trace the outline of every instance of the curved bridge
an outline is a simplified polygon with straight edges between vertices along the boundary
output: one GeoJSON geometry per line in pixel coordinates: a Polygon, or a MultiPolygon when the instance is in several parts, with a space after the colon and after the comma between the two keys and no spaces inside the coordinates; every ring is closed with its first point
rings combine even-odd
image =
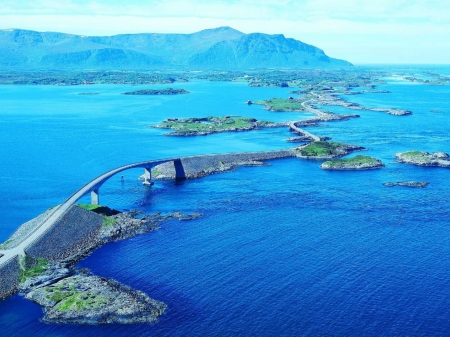
{"type": "Polygon", "coordinates": [[[175,179],[186,179],[186,174],[185,169],[189,172],[201,170],[206,167],[219,163],[228,162],[242,162],[259,160],[267,160],[281,158],[292,157],[296,155],[292,148],[283,150],[274,150],[255,152],[247,152],[216,154],[185,156],[181,157],[146,161],[122,166],[104,173],[86,184],[62,203],[51,210],[36,229],[14,247],[6,250],[0,250],[0,267],[4,266],[10,261],[20,255],[24,255],[26,250],[52,228],[55,223],[82,197],[90,193],[91,195],[91,203],[98,204],[99,200],[99,188],[111,177],[125,170],[136,168],[144,168],[144,184],[151,185],[151,169],[160,164],[169,162],[173,162],[175,171],[175,179]]]}
{"type": "Polygon", "coordinates": [[[76,203],[79,199],[88,194],[91,193],[91,204],[98,204],[99,200],[99,188],[111,177],[123,171],[135,168],[144,168],[144,184],[151,185],[151,168],[160,164],[173,161],[176,174],[176,179],[185,179],[185,172],[180,158],[171,158],[169,159],[154,160],[125,165],[109,171],[95,178],[69,197],[66,201],[52,209],[52,210],[37,228],[17,246],[7,250],[0,251],[0,266],[4,264],[13,258],[19,255],[24,255],[24,251],[44,234],[67,212],[70,207],[76,203]]]}

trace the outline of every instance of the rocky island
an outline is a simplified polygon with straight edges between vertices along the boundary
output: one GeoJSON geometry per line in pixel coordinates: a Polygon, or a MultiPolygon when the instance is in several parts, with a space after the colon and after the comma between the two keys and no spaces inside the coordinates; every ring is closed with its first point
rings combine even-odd
{"type": "Polygon", "coordinates": [[[349,144],[335,142],[319,141],[314,141],[307,145],[296,148],[296,156],[300,158],[311,159],[331,159],[341,157],[355,151],[361,151],[366,149],[362,147],[349,144]]]}
{"type": "Polygon", "coordinates": [[[130,92],[126,92],[122,94],[124,95],[172,95],[187,94],[190,92],[183,89],[166,88],[164,89],[146,89],[130,92]]]}
{"type": "Polygon", "coordinates": [[[44,307],[45,311],[44,321],[50,323],[89,324],[112,323],[136,323],[155,322],[160,315],[164,313],[166,307],[164,303],[151,299],[144,293],[133,289],[114,280],[95,276],[81,275],[75,275],[63,279],[53,284],[35,289],[28,293],[25,297],[44,307]]]}
{"type": "MultiPolygon", "coordinates": [[[[309,112],[315,114],[320,118],[327,119],[331,117],[335,120],[348,118],[356,115],[345,115],[335,114],[329,111],[325,111],[317,108],[316,105],[345,107],[350,110],[362,110],[378,112],[385,112],[385,113],[397,116],[404,116],[413,114],[408,110],[392,108],[374,108],[362,106],[356,103],[346,101],[339,95],[352,95],[365,93],[366,91],[353,92],[348,90],[336,89],[332,87],[327,88],[326,90],[314,87],[309,90],[296,91],[300,96],[296,98],[292,97],[286,98],[274,98],[252,102],[254,104],[263,105],[266,110],[277,112],[309,112]]],[[[388,93],[385,91],[371,91],[374,93],[388,93]]]]}
{"type": "Polygon", "coordinates": [[[420,151],[409,151],[405,152],[395,154],[395,156],[401,164],[402,163],[411,164],[419,166],[440,167],[446,168],[450,168],[450,157],[447,153],[441,152],[437,152],[431,153],[420,151]]]}
{"type": "Polygon", "coordinates": [[[286,126],[286,123],[275,123],[267,121],[262,121],[251,118],[235,116],[229,116],[217,117],[209,116],[211,117],[179,119],[177,118],[168,119],[153,127],[156,128],[165,128],[175,130],[172,132],[164,134],[167,136],[190,136],[207,135],[222,132],[230,132],[247,131],[257,129],[264,127],[277,127],[286,126]]]}
{"type": "Polygon", "coordinates": [[[327,170],[361,170],[376,169],[381,168],[385,166],[381,161],[375,158],[368,156],[358,155],[352,158],[346,158],[329,161],[324,162],[321,166],[322,169],[327,170]]]}
{"type": "Polygon", "coordinates": [[[429,183],[425,181],[426,182],[410,181],[403,181],[401,182],[387,182],[382,185],[390,187],[399,186],[414,188],[425,188],[429,183]]]}

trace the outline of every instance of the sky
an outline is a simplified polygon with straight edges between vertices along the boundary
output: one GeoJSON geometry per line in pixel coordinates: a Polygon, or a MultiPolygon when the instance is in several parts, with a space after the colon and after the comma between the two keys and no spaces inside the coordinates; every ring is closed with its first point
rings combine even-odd
{"type": "Polygon", "coordinates": [[[128,33],[191,33],[206,29],[224,26],[229,26],[245,33],[259,32],[269,34],[281,34],[321,48],[328,56],[344,59],[356,64],[450,64],[450,0],[444,0],[239,0],[88,0],[0,0],[0,29],[19,28],[40,31],[53,31],[83,35],[112,35],[128,33]]]}

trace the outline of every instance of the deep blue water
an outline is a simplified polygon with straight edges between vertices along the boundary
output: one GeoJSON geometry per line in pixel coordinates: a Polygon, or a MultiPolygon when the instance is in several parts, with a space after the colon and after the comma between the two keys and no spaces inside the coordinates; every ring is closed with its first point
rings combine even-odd
{"type": "MultiPolygon", "coordinates": [[[[449,151],[449,87],[434,87],[391,81],[379,88],[390,90],[392,94],[369,94],[345,97],[363,105],[409,109],[415,115],[404,117],[361,111],[361,118],[310,128],[311,132],[369,148],[368,154],[381,158],[387,167],[378,171],[330,172],[320,170],[318,162],[287,159],[272,161],[265,167],[241,168],[234,172],[181,182],[158,182],[150,189],[143,187],[136,178],[143,172],[136,170],[125,171],[125,183],[114,177],[100,190],[102,203],[121,209],[143,209],[149,212],[200,211],[205,216],[193,221],[173,221],[163,224],[160,230],[100,248],[79,264],[100,276],[112,277],[168,304],[169,309],[157,324],[92,326],[48,325],[40,321],[43,309],[17,295],[0,302],[0,335],[5,336],[215,336],[446,336],[450,330],[450,247],[448,243],[450,170],[436,168],[422,168],[394,163],[393,153],[404,150],[449,151]],[[431,183],[426,189],[390,188],[383,186],[383,181],[427,180],[431,183]]],[[[164,130],[147,128],[165,118],[217,115],[243,115],[275,121],[306,118],[305,114],[267,112],[259,106],[245,106],[245,100],[288,96],[288,90],[279,88],[248,88],[245,84],[195,82],[176,85],[193,93],[171,97],[121,96],[121,92],[137,88],[129,86],[49,87],[1,86],[0,200],[0,241],[5,240],[22,223],[64,199],[93,177],[116,166],[141,160],[192,154],[275,149],[293,146],[283,141],[292,135],[285,128],[187,138],[163,137],[164,130]],[[78,92],[100,92],[95,96],[79,96],[78,92]]],[[[346,109],[329,109],[340,113],[346,109]]]]}

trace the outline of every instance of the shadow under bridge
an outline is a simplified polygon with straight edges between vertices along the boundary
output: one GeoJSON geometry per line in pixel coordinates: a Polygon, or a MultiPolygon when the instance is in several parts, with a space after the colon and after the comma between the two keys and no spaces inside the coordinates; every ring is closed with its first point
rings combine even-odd
{"type": "Polygon", "coordinates": [[[182,162],[180,158],[174,159],[168,159],[149,161],[136,163],[127,165],[114,169],[103,174],[93,180],[87,184],[72,196],[74,198],[77,200],[89,193],[91,194],[91,204],[98,205],[99,203],[99,190],[102,185],[110,178],[115,175],[121,172],[131,169],[138,168],[144,168],[144,173],[142,176],[144,180],[143,185],[153,185],[151,172],[153,167],[164,163],[173,162],[174,167],[175,171],[175,179],[180,180],[186,179],[185,171],[182,162]]]}

